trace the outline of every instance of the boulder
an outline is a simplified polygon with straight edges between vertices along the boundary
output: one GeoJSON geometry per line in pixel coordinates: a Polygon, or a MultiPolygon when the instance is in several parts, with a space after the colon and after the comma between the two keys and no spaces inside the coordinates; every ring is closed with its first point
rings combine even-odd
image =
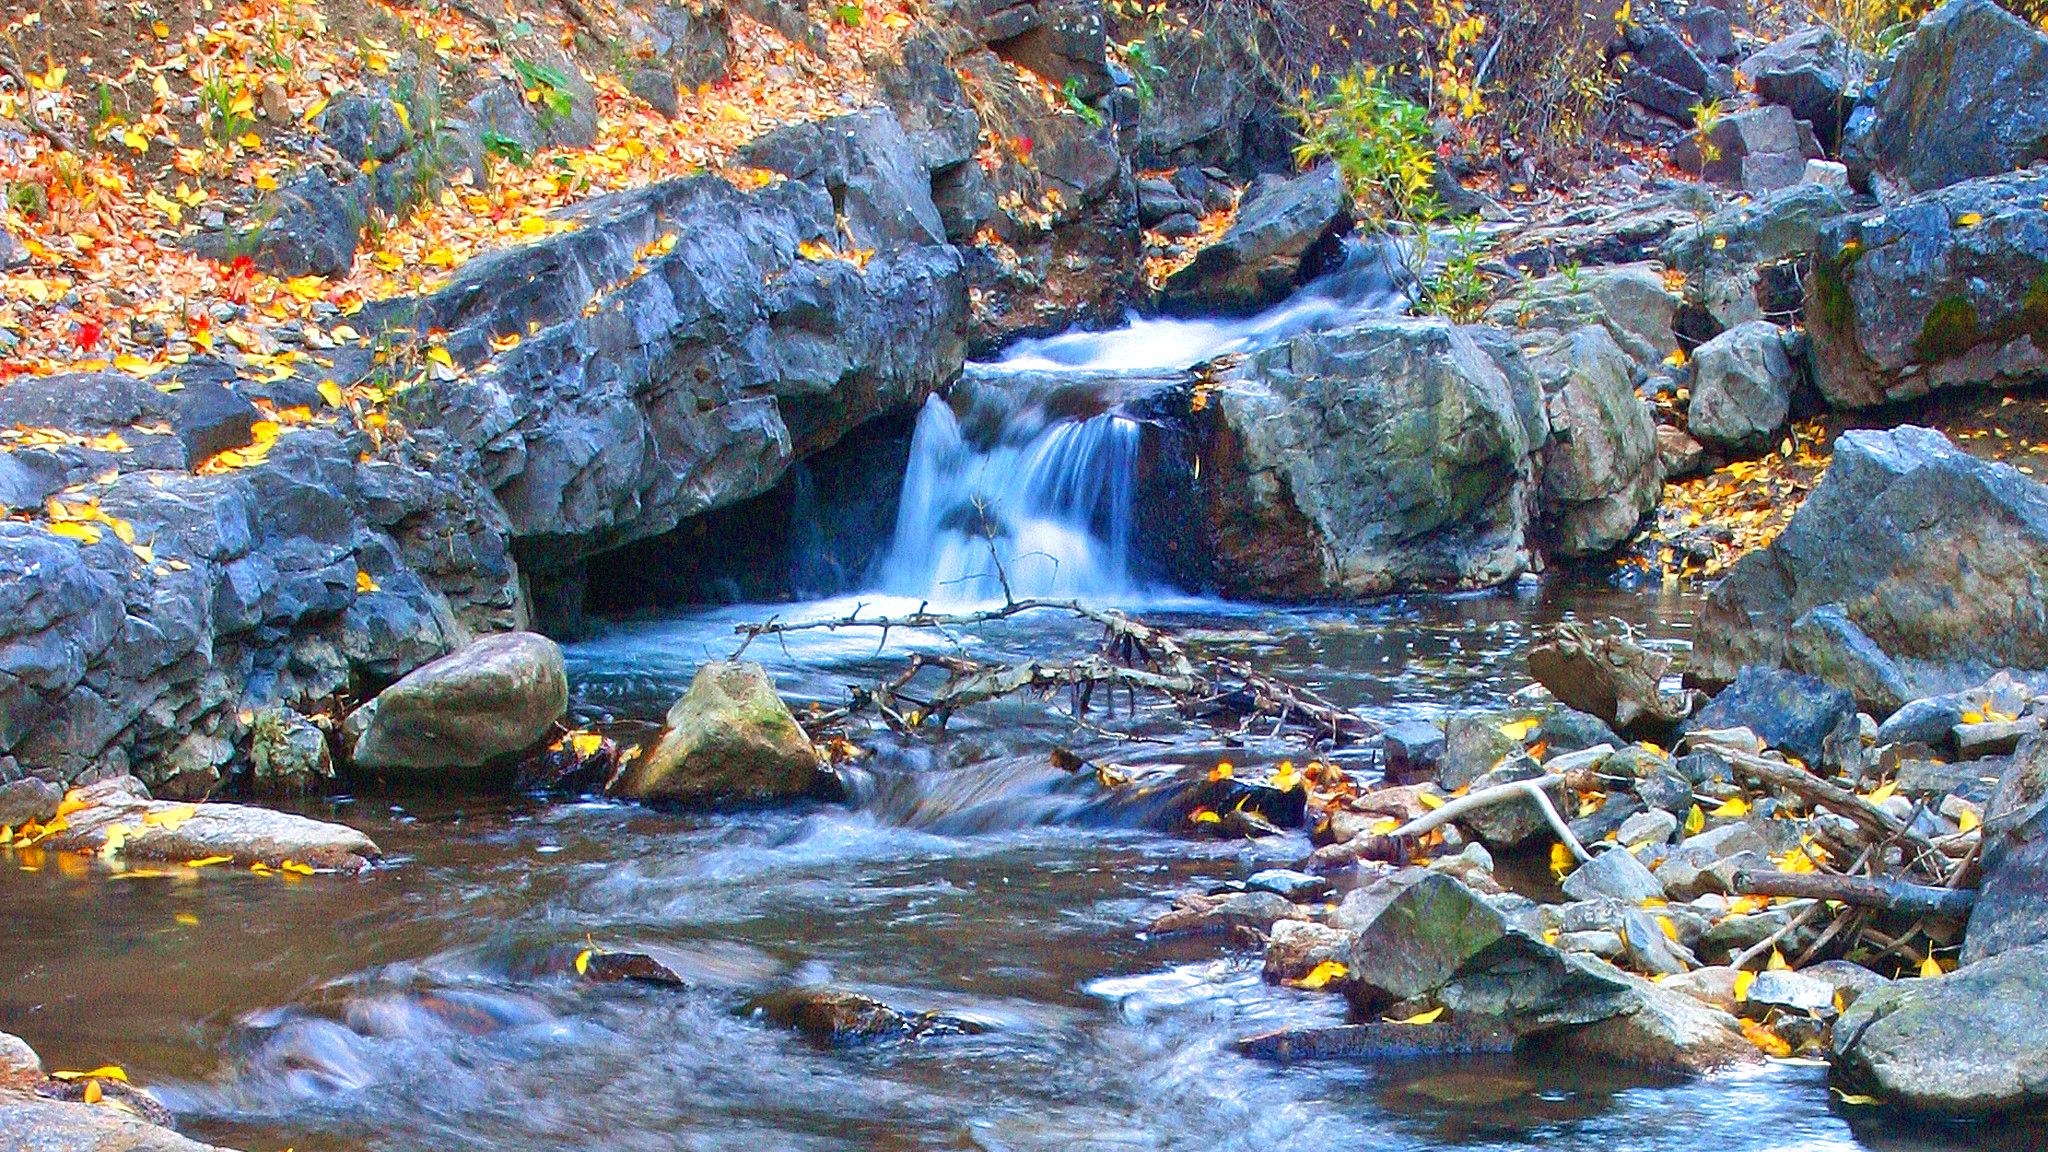
{"type": "Polygon", "coordinates": [[[1701,474],[1707,470],[1706,448],[1700,442],[1672,425],[1660,424],[1657,428],[1657,440],[1659,464],[1667,481],[1687,479],[1701,474]]]}
{"type": "Polygon", "coordinates": [[[1273,924],[1262,970],[1266,981],[1277,983],[1300,980],[1326,962],[1347,963],[1353,938],[1349,932],[1305,920],[1287,919],[1273,924]]]}
{"type": "Polygon", "coordinates": [[[1366,596],[1406,587],[1470,588],[1502,584],[1528,567],[1528,514],[1534,491],[1533,447],[1509,380],[1465,331],[1436,319],[1386,319],[1295,338],[1251,357],[1219,383],[1205,411],[1210,446],[1202,462],[1203,498],[1216,579],[1226,590],[1258,596],[1366,596]]]}
{"type": "Polygon", "coordinates": [[[1874,111],[1851,126],[1843,145],[1850,166],[1868,171],[1881,191],[1897,196],[1935,190],[1965,180],[2008,173],[2048,158],[2048,36],[1991,0],[1951,0],[1926,17],[1880,68],[1872,88],[1874,111]]]}
{"type": "Polygon", "coordinates": [[[2048,488],[2004,465],[1979,461],[1929,429],[1904,426],[1892,430],[1847,432],[1838,441],[1828,471],[1779,537],[1768,548],[1743,557],[1711,594],[1699,617],[1689,675],[1706,683],[1727,684],[1748,664],[1821,674],[1830,663],[1859,666],[1858,684],[1894,684],[1907,700],[1981,685],[1998,668],[2048,670],[2048,488]],[[1835,639],[1796,647],[1787,638],[1802,626],[1835,639]]]}
{"type": "Polygon", "coordinates": [[[259,222],[249,234],[235,239],[223,255],[246,252],[260,270],[282,277],[317,276],[336,278],[346,276],[352,267],[361,229],[369,217],[368,207],[355,193],[352,186],[338,186],[321,170],[314,167],[280,189],[254,215],[259,222]]]}
{"type": "Polygon", "coordinates": [[[484,638],[412,672],[382,692],[366,707],[375,709],[355,743],[351,760],[353,769],[393,777],[441,778],[444,773],[476,770],[534,746],[567,711],[568,687],[562,652],[554,642],[535,633],[515,632],[484,638]]]}
{"type": "Polygon", "coordinates": [[[1525,339],[1528,360],[1544,392],[1551,437],[1542,454],[1540,506],[1548,553],[1567,559],[1605,553],[1627,541],[1657,502],[1662,486],[1653,410],[1633,389],[1631,361],[1603,326],[1587,326],[1559,336],[1525,339]]]}
{"type": "Polygon", "coordinates": [[[2036,734],[2023,740],[2002,775],[1984,814],[1982,859],[1983,871],[1977,902],[1971,912],[1961,959],[1968,965],[2014,949],[2048,944],[2048,739],[2036,734]]]}
{"type": "Polygon", "coordinates": [[[1838,221],[1822,231],[1806,286],[1806,312],[1820,392],[1836,408],[1863,408],[1916,398],[1944,388],[2033,382],[2048,374],[2048,168],[1956,183],[1871,214],[1838,221]]]}
{"type": "Polygon", "coordinates": [[[254,806],[223,803],[179,804],[153,799],[133,777],[116,777],[83,788],[75,796],[83,806],[66,814],[66,826],[46,841],[52,850],[99,854],[129,862],[181,862],[223,856],[238,866],[282,867],[288,862],[310,868],[347,873],[361,872],[382,855],[377,845],[365,835],[345,826],[254,806]]]}
{"type": "Polygon", "coordinates": [[[1730,77],[1702,60],[1686,37],[1669,24],[1655,18],[1628,22],[1621,29],[1631,62],[1622,77],[1622,93],[1633,102],[1688,125],[1692,117],[1692,108],[1706,98],[1731,95],[1730,77]]]}
{"type": "Polygon", "coordinates": [[[1672,164],[1702,179],[1756,195],[1801,184],[1807,161],[1824,156],[1812,127],[1781,106],[1768,105],[1734,112],[1718,118],[1706,131],[1689,134],[1673,149],[1672,164]]]}
{"type": "Polygon", "coordinates": [[[1577,900],[1611,899],[1633,904],[1664,897],[1664,887],[1654,876],[1627,848],[1615,848],[1596,853],[1592,860],[1580,865],[1562,881],[1563,892],[1577,900]]]}
{"type": "Polygon", "coordinates": [[[1700,441],[1734,452],[1754,452],[1775,446],[1789,417],[1798,374],[1786,349],[1786,332],[1768,321],[1753,321],[1731,329],[1700,346],[1693,355],[1694,381],[1687,409],[1688,431],[1700,441]]]}
{"type": "Polygon", "coordinates": [[[823,186],[829,193],[852,246],[881,251],[909,244],[933,245],[945,243],[945,229],[930,195],[929,177],[895,115],[885,108],[822,120],[801,122],[778,129],[750,143],[741,153],[740,161],[823,186]]]}
{"type": "Polygon", "coordinates": [[[1441,766],[1435,780],[1445,789],[1452,790],[1469,787],[1475,780],[1498,767],[1505,761],[1522,753],[1522,744],[1503,733],[1497,716],[1461,715],[1450,718],[1442,732],[1443,745],[1441,766]]]}
{"type": "Polygon", "coordinates": [[[687,693],[670,709],[659,741],[653,749],[631,764],[616,788],[619,794],[638,800],[764,800],[804,795],[817,786],[819,755],[759,664],[716,661],[699,669],[687,693]]]}
{"type": "Polygon", "coordinates": [[[1428,995],[1448,984],[1470,962],[1501,943],[1511,931],[1502,915],[1462,883],[1443,873],[1410,868],[1349,895],[1334,918],[1337,926],[1352,932],[1347,978],[1348,992],[1369,1008],[1428,995]]]}
{"type": "Polygon", "coordinates": [[[122,1109],[99,1104],[54,1100],[0,1085],[0,1132],[6,1132],[12,1152],[230,1152],[224,1149],[190,1140],[169,1129],[122,1109]]]}
{"type": "Polygon", "coordinates": [[[1752,666],[1741,669],[1734,681],[1691,717],[1686,723],[1687,731],[1745,728],[1759,736],[1766,747],[1780,750],[1818,767],[1823,762],[1824,744],[1846,725],[1854,728],[1858,708],[1850,693],[1819,679],[1781,669],[1752,666]]]}
{"type": "Polygon", "coordinates": [[[1906,980],[1863,992],[1835,1025],[1829,1058],[1837,1077],[1852,1090],[1874,1094],[1890,1105],[1911,1111],[1953,1116],[1988,1116],[2037,1109],[2048,1103],[2048,945],[2033,945],[2008,951],[1937,978],[1906,980]]]}
{"type": "Polygon", "coordinates": [[[1864,69],[1865,61],[1830,27],[1824,24],[1805,25],[1749,55],[1736,69],[1747,78],[1760,100],[1786,108],[1794,118],[1811,124],[1821,143],[1831,151],[1838,145],[1843,124],[1854,104],[1850,90],[1864,69]]]}
{"type": "Polygon", "coordinates": [[[1313,251],[1326,250],[1350,227],[1349,200],[1342,179],[1334,165],[1325,165],[1291,178],[1265,177],[1247,190],[1234,223],[1212,244],[1202,250],[1190,264],[1170,277],[1161,290],[1160,305],[1169,311],[1191,313],[1252,311],[1283,298],[1305,279],[1304,262],[1313,251]]]}
{"type": "Polygon", "coordinates": [[[1527,657],[1530,675],[1568,707],[1587,714],[1620,731],[1668,729],[1690,713],[1689,698],[1665,696],[1660,685],[1672,662],[1670,655],[1640,645],[1625,625],[1593,626],[1568,622],[1547,630],[1531,648],[1527,657]]]}
{"type": "Polygon", "coordinates": [[[31,821],[46,823],[55,816],[63,799],[63,790],[55,785],[32,776],[0,784],[0,827],[15,828],[31,821]]]}
{"type": "Polygon", "coordinates": [[[1557,1050],[1582,1059],[1594,1060],[1606,1065],[1677,1074],[1704,1074],[1738,1066],[1762,1064],[1764,1058],[1728,1012],[1664,985],[1625,976],[1629,994],[1625,1011],[1587,1026],[1565,1032],[1557,1041],[1557,1050]]]}
{"type": "Polygon", "coordinates": [[[1766,318],[1766,314],[1800,306],[1801,292],[1797,270],[1816,248],[1822,228],[1851,212],[1843,192],[1813,184],[1803,183],[1725,207],[1676,230],[1661,248],[1660,259],[1686,275],[1685,304],[1704,312],[1722,330],[1766,318]]]}
{"type": "Polygon", "coordinates": [[[1678,350],[1673,324],[1680,301],[1666,287],[1663,266],[1653,261],[1559,273],[1518,285],[1486,311],[1486,323],[1510,329],[1547,329],[1566,333],[1592,323],[1603,326],[1639,372],[1649,373],[1678,350]]]}

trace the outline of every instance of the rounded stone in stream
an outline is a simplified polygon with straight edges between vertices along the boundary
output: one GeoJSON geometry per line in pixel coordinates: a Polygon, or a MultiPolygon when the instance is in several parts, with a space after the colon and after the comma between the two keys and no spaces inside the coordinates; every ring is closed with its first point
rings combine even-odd
{"type": "Polygon", "coordinates": [[[1266,869],[1254,873],[1245,880],[1247,890],[1270,892],[1298,902],[1322,897],[1331,891],[1332,885],[1327,878],[1289,869],[1266,869]]]}
{"type": "Polygon", "coordinates": [[[784,990],[757,997],[745,1006],[746,1013],[762,1015],[780,1025],[791,1028],[817,1042],[838,1045],[890,1039],[922,1039],[929,1036],[979,1034],[987,1029],[975,1022],[934,1012],[904,1013],[872,997],[853,992],[822,988],[784,990]]]}
{"type": "Polygon", "coordinates": [[[698,670],[687,693],[670,709],[661,738],[653,750],[629,766],[616,791],[625,796],[642,800],[768,799],[798,796],[809,792],[819,779],[819,756],[809,738],[775,690],[766,670],[756,663],[714,662],[698,670]]]}
{"type": "Polygon", "coordinates": [[[375,708],[354,746],[354,767],[392,776],[416,773],[431,780],[450,770],[470,771],[533,746],[566,711],[568,692],[563,656],[556,643],[535,633],[514,632],[485,638],[414,671],[380,693],[368,707],[375,708]]]}

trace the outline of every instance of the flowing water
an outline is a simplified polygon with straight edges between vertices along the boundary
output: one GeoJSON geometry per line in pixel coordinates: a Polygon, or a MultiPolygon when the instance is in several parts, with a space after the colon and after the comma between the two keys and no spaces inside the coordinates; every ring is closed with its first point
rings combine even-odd
{"type": "MultiPolygon", "coordinates": [[[[1266,753],[1181,736],[1160,744],[1117,742],[1077,728],[1059,700],[1012,699],[959,716],[942,744],[883,747],[855,779],[854,800],[722,813],[665,812],[614,803],[364,795],[315,809],[372,833],[394,865],[358,879],[206,873],[126,879],[82,858],[0,858],[0,1029],[24,1035],[59,1069],[119,1063],[172,1107],[189,1134],[258,1152],[740,1149],[1604,1149],[1661,1152],[2039,1147],[2039,1132],[1907,1128],[1831,1097],[1820,1070],[1787,1064],[1705,1082],[1670,1082],[1541,1057],[1271,1067],[1234,1054],[1232,1039],[1273,1026],[1336,1021],[1340,998],[1264,985],[1258,955],[1211,940],[1148,940],[1140,929],[1178,894],[1298,859],[1309,847],[1299,833],[1256,845],[1189,841],[1160,832],[1047,764],[1055,743],[1124,764],[1253,762],[1266,753]],[[981,1022],[981,1035],[822,1049],[741,1010],[764,989],[824,983],[981,1022]],[[688,980],[683,990],[582,982],[570,960],[589,944],[653,952],[688,980]]],[[[988,548],[1000,539],[1020,591],[1069,590],[1135,606],[1182,629],[1201,650],[1250,660],[1385,720],[1496,704],[1520,686],[1521,655],[1535,626],[1573,614],[1626,616],[1659,638],[1683,642],[1696,604],[1690,597],[1529,582],[1495,595],[1397,600],[1344,610],[1255,608],[1185,597],[1132,576],[1124,417],[1015,402],[982,427],[939,404],[921,419],[896,540],[872,595],[812,605],[688,610],[571,648],[577,711],[592,717],[658,717],[703,659],[732,654],[734,625],[766,616],[833,618],[992,595],[988,548]]],[[[842,701],[846,686],[888,674],[908,652],[971,641],[981,656],[1016,658],[1085,650],[1093,630],[1044,613],[938,636],[819,630],[752,646],[793,700],[842,701]]],[[[1164,736],[1157,718],[1097,715],[1097,721],[1164,736]]]]}

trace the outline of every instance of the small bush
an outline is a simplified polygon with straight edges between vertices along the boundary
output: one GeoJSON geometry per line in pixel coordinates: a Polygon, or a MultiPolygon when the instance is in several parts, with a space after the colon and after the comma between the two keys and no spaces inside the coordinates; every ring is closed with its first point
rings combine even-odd
{"type": "Polygon", "coordinates": [[[1294,111],[1302,142],[1296,148],[1296,161],[1304,166],[1326,159],[1333,162],[1344,179],[1362,220],[1379,229],[1395,223],[1418,226],[1441,217],[1442,208],[1431,186],[1436,162],[1427,110],[1387,89],[1373,73],[1360,69],[1339,78],[1320,96],[1306,96],[1294,111]]]}

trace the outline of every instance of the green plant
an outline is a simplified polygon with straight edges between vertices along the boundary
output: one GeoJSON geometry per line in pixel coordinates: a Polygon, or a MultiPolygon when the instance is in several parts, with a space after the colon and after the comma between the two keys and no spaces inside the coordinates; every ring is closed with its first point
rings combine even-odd
{"type": "Polygon", "coordinates": [[[1441,218],[1444,210],[1432,187],[1436,161],[1427,110],[1394,93],[1366,72],[1355,70],[1338,79],[1321,97],[1306,98],[1293,109],[1301,135],[1295,158],[1303,167],[1326,158],[1337,166],[1365,223],[1382,230],[1397,224],[1413,228],[1441,218]]]}
{"type": "Polygon", "coordinates": [[[1474,323],[1480,319],[1492,296],[1492,286],[1481,266],[1482,244],[1478,235],[1476,221],[1468,219],[1455,225],[1453,244],[1441,267],[1423,279],[1418,307],[1424,313],[1442,316],[1460,324],[1474,323]]]}
{"type": "Polygon", "coordinates": [[[558,69],[525,60],[513,60],[513,66],[527,92],[534,96],[543,128],[551,126],[555,121],[573,116],[573,106],[568,77],[558,69]]]}
{"type": "Polygon", "coordinates": [[[510,161],[521,168],[530,164],[531,158],[526,148],[520,141],[503,135],[495,131],[486,129],[481,136],[485,153],[510,161]]]}
{"type": "Polygon", "coordinates": [[[200,77],[198,93],[209,136],[214,142],[224,148],[254,127],[254,99],[248,92],[224,77],[216,70],[210,70],[200,77]]]}
{"type": "Polygon", "coordinates": [[[1068,107],[1093,127],[1101,127],[1105,123],[1101,113],[1087,102],[1081,95],[1077,79],[1069,76],[1060,89],[1068,107]]]}
{"type": "Polygon", "coordinates": [[[1713,133],[1725,117],[1727,107],[1722,100],[1708,98],[1695,103],[1690,110],[1694,118],[1693,141],[1699,157],[1699,170],[1694,174],[1703,180],[1706,167],[1720,160],[1722,155],[1719,145],[1713,140],[1713,133]]]}
{"type": "Polygon", "coordinates": [[[1140,108],[1149,106],[1156,95],[1157,83],[1165,71],[1157,58],[1157,50],[1150,38],[1139,38],[1122,45],[1112,45],[1113,52],[1118,56],[1130,75],[1133,93],[1140,108]]]}
{"type": "Polygon", "coordinates": [[[857,27],[861,25],[865,14],[858,3],[838,3],[832,10],[832,16],[835,21],[846,27],[857,27]]]}

